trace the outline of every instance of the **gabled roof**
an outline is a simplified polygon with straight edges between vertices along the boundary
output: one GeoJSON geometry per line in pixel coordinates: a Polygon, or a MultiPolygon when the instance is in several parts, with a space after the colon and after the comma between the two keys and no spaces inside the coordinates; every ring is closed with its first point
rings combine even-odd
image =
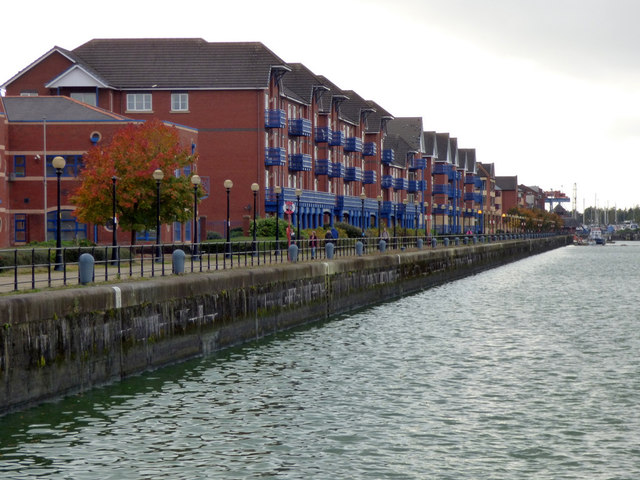
{"type": "Polygon", "coordinates": [[[397,117],[387,123],[387,131],[389,135],[397,134],[401,136],[408,144],[412,150],[421,154],[425,152],[424,144],[422,118],[420,117],[397,117]]]}
{"type": "Polygon", "coordinates": [[[438,154],[438,161],[440,162],[451,163],[450,150],[449,133],[436,133],[437,148],[438,154]]]}
{"type": "Polygon", "coordinates": [[[160,39],[94,39],[73,50],[79,64],[92,69],[102,79],[112,87],[120,89],[174,89],[178,88],[201,89],[263,89],[268,87],[271,73],[274,68],[289,69],[282,60],[260,42],[230,42],[210,43],[200,38],[162,38],[160,39]]]}
{"type": "Polygon", "coordinates": [[[496,176],[495,178],[496,182],[496,186],[503,190],[513,191],[517,191],[518,187],[517,176],[496,176]]]}
{"type": "Polygon", "coordinates": [[[8,80],[4,84],[0,85],[0,89],[4,89],[15,80],[21,76],[26,72],[53,54],[58,53],[64,56],[72,62],[76,61],[75,55],[67,50],[59,47],[55,45],[54,47],[30,64],[8,80]]]}
{"type": "Polygon", "coordinates": [[[324,86],[321,80],[310,70],[301,63],[291,63],[287,66],[292,70],[283,76],[282,83],[285,95],[295,98],[308,105],[312,103],[314,94],[328,91],[328,87],[324,86]]]}
{"type": "Polygon", "coordinates": [[[495,167],[493,163],[485,163],[477,162],[478,171],[479,175],[484,173],[487,177],[488,178],[495,178],[495,167]]]}
{"type": "Polygon", "coordinates": [[[376,133],[380,132],[380,122],[379,118],[374,121],[369,121],[372,116],[376,113],[376,108],[368,101],[364,99],[353,90],[344,90],[345,94],[350,98],[342,104],[342,109],[347,117],[357,119],[361,119],[365,121],[366,133],[376,133]]]}
{"type": "Polygon", "coordinates": [[[388,122],[394,118],[393,115],[374,101],[368,99],[367,102],[375,111],[368,118],[368,129],[377,132],[386,130],[386,126],[388,122]]]}
{"type": "Polygon", "coordinates": [[[345,101],[349,99],[348,95],[341,89],[323,75],[319,75],[318,77],[329,90],[328,94],[324,94],[321,99],[322,100],[319,104],[319,108],[322,113],[331,113],[333,104],[334,102],[338,102],[340,105],[338,117],[342,120],[347,121],[355,125],[359,125],[359,118],[352,118],[343,113],[341,106],[345,101]]]}
{"type": "Polygon", "coordinates": [[[393,133],[391,133],[386,135],[383,141],[383,149],[386,150],[390,149],[394,151],[394,160],[393,164],[402,167],[407,167],[407,157],[409,153],[415,151],[411,145],[405,140],[403,136],[393,133]]]}
{"type": "Polygon", "coordinates": [[[459,169],[464,168],[464,162],[461,162],[459,157],[458,152],[457,138],[451,136],[449,140],[450,148],[449,154],[451,161],[451,163],[459,169]]]}
{"type": "Polygon", "coordinates": [[[463,152],[466,160],[466,171],[469,173],[476,173],[476,153],[475,149],[459,149],[459,154],[462,154],[463,152]]]}
{"type": "Polygon", "coordinates": [[[436,132],[432,131],[424,132],[423,136],[424,140],[424,146],[425,150],[423,155],[429,157],[438,158],[438,153],[436,137],[436,132]]]}
{"type": "Polygon", "coordinates": [[[30,97],[10,96],[8,97],[0,97],[4,109],[10,122],[42,122],[44,117],[49,122],[84,122],[133,121],[129,118],[111,112],[79,102],[68,97],[58,96],[36,96],[30,97]]]}

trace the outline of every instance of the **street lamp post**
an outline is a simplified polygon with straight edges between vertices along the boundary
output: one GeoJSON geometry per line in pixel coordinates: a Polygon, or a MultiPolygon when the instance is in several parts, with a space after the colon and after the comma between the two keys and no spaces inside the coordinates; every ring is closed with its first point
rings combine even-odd
{"type": "Polygon", "coordinates": [[[156,254],[157,256],[156,261],[161,262],[162,260],[162,250],[160,246],[161,242],[160,214],[160,188],[161,182],[164,178],[164,174],[161,169],[155,169],[152,175],[156,182],[156,254]]]}
{"type": "Polygon", "coordinates": [[[257,247],[256,239],[257,227],[257,194],[259,190],[259,185],[256,183],[252,183],[251,188],[253,195],[254,204],[253,207],[253,241],[252,250],[255,257],[257,251],[256,247],[257,247]]]}
{"type": "Polygon", "coordinates": [[[300,208],[300,201],[302,193],[302,189],[297,189],[296,188],[295,193],[297,199],[296,212],[297,229],[296,236],[296,243],[300,242],[300,219],[301,215],[300,208]]]}
{"type": "Polygon", "coordinates": [[[119,255],[117,245],[117,228],[116,205],[116,186],[117,178],[114,174],[112,177],[112,257],[111,257],[113,265],[118,261],[119,255]]]}
{"type": "Polygon", "coordinates": [[[380,239],[381,235],[381,205],[383,198],[381,194],[377,196],[378,206],[378,214],[377,218],[378,224],[378,236],[380,239]]]}
{"type": "Polygon", "coordinates": [[[276,246],[275,255],[278,256],[279,252],[279,220],[280,202],[281,186],[275,186],[274,189],[276,197],[276,230],[275,234],[276,242],[276,246]]]}
{"type": "Polygon", "coordinates": [[[394,202],[394,221],[393,230],[394,244],[394,248],[397,248],[396,232],[397,218],[397,202],[394,202]]]}
{"type": "Polygon", "coordinates": [[[414,215],[414,226],[415,234],[416,238],[418,235],[418,231],[417,233],[418,227],[418,202],[416,199],[414,202],[415,217],[414,215]]]}
{"type": "Polygon", "coordinates": [[[66,164],[66,160],[60,156],[56,156],[52,161],[52,166],[55,168],[57,177],[57,203],[56,226],[56,247],[55,264],[54,270],[63,270],[63,260],[61,238],[61,194],[60,181],[63,170],[66,164]]]}
{"type": "Polygon", "coordinates": [[[424,219],[425,235],[425,239],[428,240],[429,236],[429,222],[430,216],[428,212],[429,212],[429,204],[427,201],[423,202],[424,219]]]}
{"type": "Polygon", "coordinates": [[[227,209],[226,210],[226,251],[227,257],[231,257],[230,229],[230,192],[233,185],[232,179],[225,180],[223,185],[226,190],[227,209]]]}
{"type": "Polygon", "coordinates": [[[364,207],[366,195],[363,189],[360,195],[361,203],[361,236],[364,237],[365,235],[365,220],[364,207]]]}
{"type": "Polygon", "coordinates": [[[193,229],[193,251],[192,258],[197,259],[199,258],[199,250],[198,246],[199,242],[198,231],[198,224],[197,197],[198,187],[201,183],[201,177],[195,173],[191,178],[191,182],[193,186],[194,194],[193,229]]]}

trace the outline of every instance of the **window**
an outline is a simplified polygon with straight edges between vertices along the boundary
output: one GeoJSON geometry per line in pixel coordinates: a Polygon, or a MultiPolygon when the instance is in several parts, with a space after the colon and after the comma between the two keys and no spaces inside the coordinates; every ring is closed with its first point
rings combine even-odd
{"type": "MultiPolygon", "coordinates": [[[[62,155],[66,162],[65,167],[62,172],[62,177],[77,177],[79,173],[83,166],[82,155],[62,155]]],[[[58,155],[47,155],[46,161],[47,167],[47,177],[55,177],[56,173],[55,169],[52,165],[53,158],[58,155]]]]}
{"type": "Polygon", "coordinates": [[[38,92],[35,90],[25,90],[20,92],[20,96],[38,96],[38,92]]]}
{"type": "MultiPolygon", "coordinates": [[[[61,210],[61,236],[63,241],[68,241],[87,238],[87,226],[83,223],[78,223],[76,218],[72,210],[61,210]]],[[[57,211],[52,211],[47,213],[47,238],[51,240],[56,238],[57,228],[57,211]]]]}
{"type": "Polygon", "coordinates": [[[21,155],[20,156],[16,155],[15,157],[14,155],[14,166],[13,173],[14,173],[16,177],[25,177],[26,175],[26,157],[21,155]]]}
{"type": "Polygon", "coordinates": [[[97,106],[96,92],[71,92],[70,97],[75,100],[94,106],[97,106]]]}
{"type": "Polygon", "coordinates": [[[188,111],[189,106],[188,103],[188,93],[171,93],[171,111],[188,111]]]}
{"type": "Polygon", "coordinates": [[[152,98],[151,93],[133,93],[131,94],[127,94],[127,111],[152,111],[152,98]]]}
{"type": "Polygon", "coordinates": [[[27,214],[14,214],[14,239],[15,243],[26,243],[27,239],[27,214]]]}

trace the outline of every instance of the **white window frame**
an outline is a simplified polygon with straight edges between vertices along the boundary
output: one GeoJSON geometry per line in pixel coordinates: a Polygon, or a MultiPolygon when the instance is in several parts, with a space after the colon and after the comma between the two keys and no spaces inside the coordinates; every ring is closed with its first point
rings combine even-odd
{"type": "Polygon", "coordinates": [[[97,106],[97,96],[95,92],[71,92],[69,96],[73,99],[92,106],[97,106]]]}
{"type": "Polygon", "coordinates": [[[127,93],[127,111],[133,111],[148,112],[152,111],[152,93],[127,93]]]}
{"type": "Polygon", "coordinates": [[[176,112],[185,112],[189,110],[189,98],[188,93],[184,92],[177,92],[175,93],[171,93],[171,111],[176,112]]]}

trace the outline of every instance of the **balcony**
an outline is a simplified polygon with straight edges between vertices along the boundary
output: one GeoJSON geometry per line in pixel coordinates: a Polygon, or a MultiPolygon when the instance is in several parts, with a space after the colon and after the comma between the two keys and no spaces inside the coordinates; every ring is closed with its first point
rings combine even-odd
{"type": "Polygon", "coordinates": [[[289,155],[289,171],[311,171],[311,167],[312,165],[311,160],[311,156],[308,154],[293,154],[289,155]]]}
{"type": "Polygon", "coordinates": [[[426,168],[426,159],[422,158],[414,158],[410,161],[409,166],[409,170],[415,170],[422,169],[426,168]]]}
{"type": "Polygon", "coordinates": [[[377,153],[377,144],[374,142],[367,142],[363,145],[363,149],[362,152],[363,156],[375,156],[377,153]]]}
{"type": "Polygon", "coordinates": [[[476,176],[473,174],[467,174],[465,177],[464,185],[475,185],[475,180],[476,176]]]}
{"type": "Polygon", "coordinates": [[[280,109],[273,110],[265,110],[265,128],[284,128],[286,125],[286,115],[284,110],[280,109]]]}
{"type": "Polygon", "coordinates": [[[344,181],[347,182],[358,181],[362,181],[363,177],[363,172],[361,168],[357,167],[347,167],[345,170],[345,174],[344,181]]]}
{"type": "Polygon", "coordinates": [[[408,180],[403,178],[395,178],[393,188],[396,190],[407,190],[408,188],[408,180]]]}
{"type": "Polygon", "coordinates": [[[384,149],[382,153],[382,158],[381,160],[383,164],[390,164],[394,162],[395,158],[394,150],[390,149],[384,149]]]}
{"type": "Polygon", "coordinates": [[[452,165],[448,164],[440,163],[436,163],[433,170],[433,175],[447,175],[449,180],[454,180],[456,176],[456,173],[452,165]]]}
{"type": "Polygon", "coordinates": [[[315,171],[315,175],[319,176],[320,175],[328,175],[329,169],[329,161],[326,159],[318,159],[316,160],[315,171]]]}
{"type": "Polygon", "coordinates": [[[381,183],[381,187],[387,189],[392,188],[394,183],[394,177],[390,175],[383,175],[381,183]]]}
{"type": "Polygon", "coordinates": [[[476,203],[481,204],[482,202],[482,195],[481,193],[473,192],[466,192],[464,195],[464,201],[472,201],[476,203]]]}
{"type": "Polygon", "coordinates": [[[450,192],[450,189],[448,184],[434,184],[433,187],[432,195],[446,195],[448,196],[450,192]]]}
{"type": "Polygon", "coordinates": [[[332,137],[329,141],[329,145],[332,146],[343,146],[345,142],[345,138],[344,134],[340,131],[332,131],[332,137]]]}
{"type": "Polygon", "coordinates": [[[347,152],[362,152],[363,146],[363,144],[361,138],[357,137],[349,137],[348,139],[347,137],[344,147],[344,151],[347,152]]]}
{"type": "Polygon", "coordinates": [[[333,162],[329,164],[329,169],[328,174],[329,178],[340,178],[344,177],[345,173],[345,169],[343,163],[333,162]]]}
{"type": "Polygon", "coordinates": [[[265,166],[281,166],[285,165],[286,161],[286,153],[284,148],[278,147],[265,147],[265,166]]]}
{"type": "Polygon", "coordinates": [[[315,132],[315,143],[331,143],[332,139],[332,130],[328,127],[316,127],[315,132]]]}
{"type": "Polygon", "coordinates": [[[377,176],[376,171],[370,170],[365,170],[363,174],[363,178],[362,182],[365,184],[375,184],[377,179],[377,176]]]}
{"type": "Polygon", "coordinates": [[[408,191],[409,193],[413,193],[420,192],[426,190],[426,185],[424,181],[420,180],[409,180],[408,183],[408,191]]]}
{"type": "Polygon", "coordinates": [[[289,121],[288,132],[290,136],[304,136],[306,137],[311,136],[311,120],[304,118],[299,118],[295,119],[290,119],[289,121]]]}

